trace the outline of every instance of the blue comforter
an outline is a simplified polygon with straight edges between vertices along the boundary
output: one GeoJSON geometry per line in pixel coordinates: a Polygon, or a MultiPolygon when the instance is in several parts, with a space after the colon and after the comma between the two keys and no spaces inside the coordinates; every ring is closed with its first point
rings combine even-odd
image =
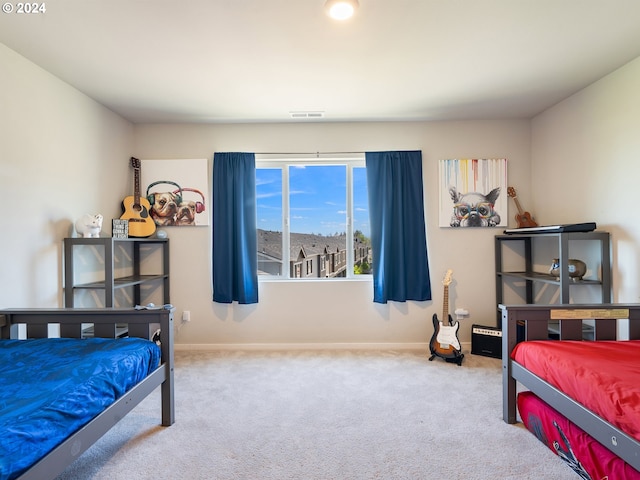
{"type": "Polygon", "coordinates": [[[160,349],[154,342],[136,338],[125,338],[114,340],[97,338],[93,339],[56,339],[0,340],[0,480],[15,478],[73,433],[87,423],[144,378],[158,366],[160,361],[160,349]]]}

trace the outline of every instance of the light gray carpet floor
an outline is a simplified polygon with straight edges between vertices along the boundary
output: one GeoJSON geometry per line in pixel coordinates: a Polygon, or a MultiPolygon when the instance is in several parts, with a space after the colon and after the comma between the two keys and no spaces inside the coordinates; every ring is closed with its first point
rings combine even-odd
{"type": "Polygon", "coordinates": [[[193,480],[378,479],[533,479],[578,480],[578,476],[522,426],[507,425],[502,421],[500,360],[467,354],[461,367],[437,359],[430,363],[425,352],[389,351],[337,351],[235,352],[176,352],[176,424],[161,428],[159,392],[154,392],[61,475],[58,480],[185,479],[193,480]]]}

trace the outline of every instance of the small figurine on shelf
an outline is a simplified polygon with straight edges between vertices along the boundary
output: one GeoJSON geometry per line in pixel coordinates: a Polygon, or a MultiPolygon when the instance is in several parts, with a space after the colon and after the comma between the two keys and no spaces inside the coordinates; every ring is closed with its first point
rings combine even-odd
{"type": "Polygon", "coordinates": [[[76,231],[78,235],[86,238],[95,237],[99,237],[102,228],[103,218],[102,214],[89,215],[91,214],[85,214],[76,221],[75,225],[76,231]]]}
{"type": "Polygon", "coordinates": [[[129,221],[125,219],[126,220],[118,219],[112,219],[112,238],[124,239],[128,238],[128,225],[129,221]]]}
{"type": "MultiPolygon", "coordinates": [[[[587,269],[586,265],[583,261],[576,259],[568,259],[568,275],[574,282],[581,281],[586,273],[587,269]]],[[[550,268],[549,273],[559,279],[560,275],[560,266],[558,258],[554,258],[552,264],[550,268]]]]}

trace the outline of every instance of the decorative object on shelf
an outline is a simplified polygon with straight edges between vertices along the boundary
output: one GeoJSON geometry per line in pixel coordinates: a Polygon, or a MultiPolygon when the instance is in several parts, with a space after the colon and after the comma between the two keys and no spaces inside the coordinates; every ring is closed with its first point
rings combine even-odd
{"type": "Polygon", "coordinates": [[[444,295],[442,320],[438,319],[437,314],[434,314],[432,319],[434,327],[434,332],[430,342],[431,357],[428,359],[431,361],[437,356],[443,358],[446,362],[457,363],[460,367],[464,356],[461,352],[461,347],[457,335],[459,324],[458,322],[453,323],[452,317],[448,312],[449,295],[448,288],[452,281],[452,271],[450,268],[446,273],[442,283],[444,287],[444,295]]]}
{"type": "MultiPolygon", "coordinates": [[[[587,269],[586,264],[582,261],[578,259],[568,259],[568,274],[570,278],[574,281],[581,281],[586,273],[587,269]]],[[[549,273],[559,279],[560,275],[560,266],[558,258],[554,258],[552,264],[550,268],[549,273]]]]}
{"type": "Polygon", "coordinates": [[[166,231],[164,230],[159,229],[156,233],[157,238],[164,239],[168,238],[166,237],[168,236],[166,231]]]}
{"type": "Polygon", "coordinates": [[[533,218],[529,212],[523,210],[517,198],[516,190],[512,187],[508,187],[507,192],[509,197],[511,197],[514,201],[518,210],[518,213],[515,217],[517,224],[518,228],[533,227],[537,227],[538,225],[533,218]]]}
{"type": "Polygon", "coordinates": [[[597,226],[595,222],[582,222],[584,223],[561,224],[531,227],[511,228],[505,229],[504,233],[509,235],[534,234],[553,234],[583,232],[581,233],[593,232],[597,226]]]}
{"type": "Polygon", "coordinates": [[[506,183],[507,159],[449,159],[439,161],[439,227],[491,227],[506,226],[507,201],[505,196],[500,194],[507,188],[506,183]]]}
{"type": "Polygon", "coordinates": [[[122,205],[123,213],[120,218],[129,222],[129,236],[134,237],[149,237],[156,231],[156,225],[149,213],[150,205],[146,198],[141,198],[140,191],[140,177],[141,163],[139,159],[131,156],[130,161],[131,166],[134,170],[134,196],[128,196],[123,200],[122,205]]]}
{"type": "Polygon", "coordinates": [[[91,215],[89,214],[85,214],[76,221],[75,224],[76,231],[78,235],[86,238],[95,237],[99,237],[102,228],[103,220],[103,216],[100,214],[91,215]]]}
{"type": "Polygon", "coordinates": [[[128,220],[116,219],[112,219],[112,237],[121,239],[128,238],[128,227],[129,223],[128,220]]]}

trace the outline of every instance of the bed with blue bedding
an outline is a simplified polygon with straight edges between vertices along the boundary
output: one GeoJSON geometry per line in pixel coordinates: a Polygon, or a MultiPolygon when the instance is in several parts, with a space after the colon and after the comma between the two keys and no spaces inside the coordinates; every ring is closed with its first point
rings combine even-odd
{"type": "Polygon", "coordinates": [[[0,310],[0,480],[18,479],[25,480],[54,478],[152,391],[161,386],[162,404],[162,424],[168,426],[174,423],[172,310],[145,311],[110,309],[90,310],[60,309],[56,310],[0,310]],[[63,335],[79,338],[48,338],[51,323],[63,335]],[[81,338],[91,323],[95,338],[81,338]],[[128,334],[123,338],[116,338],[124,324],[128,334]]]}

